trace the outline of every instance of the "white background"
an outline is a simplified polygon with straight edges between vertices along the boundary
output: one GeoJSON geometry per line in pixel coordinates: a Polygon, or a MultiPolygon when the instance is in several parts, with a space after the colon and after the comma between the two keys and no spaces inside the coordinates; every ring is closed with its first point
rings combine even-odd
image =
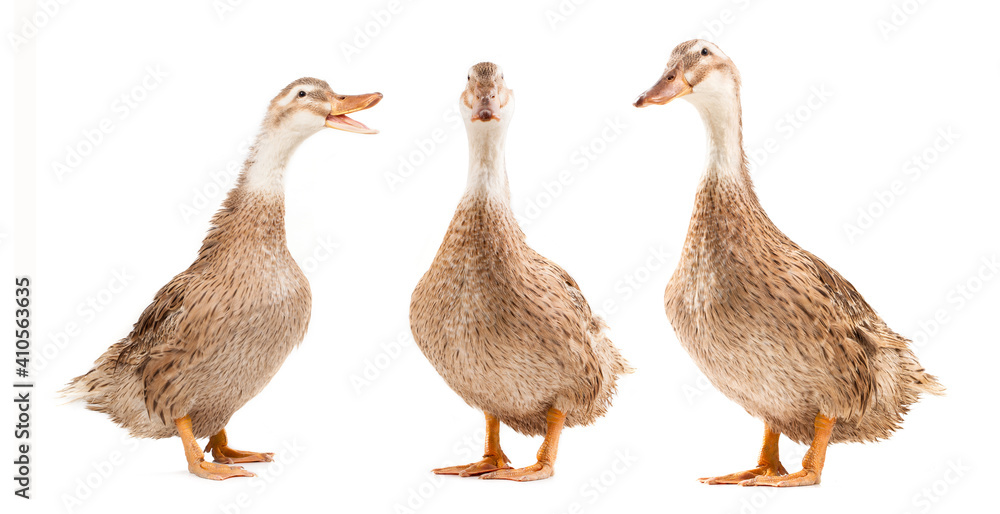
{"type": "MultiPolygon", "coordinates": [[[[385,2],[241,2],[221,0],[138,7],[136,2],[69,2],[27,41],[37,53],[37,234],[32,501],[12,500],[10,479],[4,494],[16,512],[101,512],[132,511],[268,512],[288,508],[343,512],[840,512],[961,512],[982,504],[995,479],[995,388],[999,286],[982,262],[998,258],[997,220],[998,8],[992,3],[897,0],[811,3],[787,1],[641,2],[410,2],[385,2]],[[895,330],[921,341],[916,351],[922,363],[948,387],[948,397],[923,399],[906,418],[904,428],[885,443],[833,445],[819,487],[784,490],[701,485],[694,479],[754,466],[763,425],[710,387],[676,341],[662,308],[662,293],[683,241],[704,156],[704,126],[687,102],[638,110],[630,102],[656,81],[674,45],[700,35],[717,42],[742,71],[745,143],[748,150],[775,149],[752,171],[762,203],[779,228],[847,276],[895,330]],[[383,92],[383,103],[354,117],[382,132],[374,137],[325,130],[304,143],[290,164],[286,195],[289,247],[310,278],[314,300],[310,332],[266,390],[233,417],[228,429],[234,448],[277,452],[277,463],[246,465],[260,477],[211,482],[188,475],[179,439],[133,440],[102,415],[57,400],[56,391],[125,334],[159,287],[191,263],[211,217],[235,177],[221,171],[239,163],[272,95],[300,76],[319,76],[341,93],[383,92]],[[615,343],[638,371],[622,380],[614,407],[594,425],[565,430],[553,479],[527,484],[433,476],[429,469],[479,459],[483,417],[447,388],[413,343],[408,330],[409,294],[431,261],[466,183],[465,130],[452,119],[468,66],[484,59],[500,63],[518,100],[506,150],[513,202],[532,246],[570,271],[596,310],[607,310],[615,343]],[[53,168],[106,117],[113,127],[70,173],[58,178],[53,168]],[[854,238],[844,230],[863,210],[872,218],[854,238]],[[939,130],[959,135],[944,151],[932,150],[939,130]],[[925,154],[935,160],[916,178],[911,158],[925,154]],[[149,68],[166,74],[154,89],[141,87],[149,68]],[[402,159],[420,164],[393,187],[402,159]],[[121,94],[138,98],[124,117],[121,94]],[[573,182],[552,185],[564,169],[573,182]],[[899,180],[902,193],[887,192],[899,180]]],[[[502,445],[515,465],[531,465],[540,440],[501,430],[502,445]]],[[[23,20],[7,10],[2,20],[6,69],[19,53],[5,35],[22,31],[23,20]]],[[[805,447],[782,440],[783,464],[795,471],[805,447]]],[[[4,266],[10,266],[13,240],[0,238],[4,266]]],[[[17,131],[4,125],[5,163],[17,131]]],[[[16,103],[8,77],[3,97],[16,103]]],[[[7,209],[0,233],[12,231],[7,209]]]]}

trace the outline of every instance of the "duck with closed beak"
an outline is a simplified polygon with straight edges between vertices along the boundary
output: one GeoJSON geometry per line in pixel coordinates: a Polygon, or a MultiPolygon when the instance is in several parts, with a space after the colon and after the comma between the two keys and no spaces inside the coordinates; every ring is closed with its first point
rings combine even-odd
{"type": "Polygon", "coordinates": [[[527,481],[547,478],[552,475],[559,438],[563,426],[587,425],[604,415],[610,403],[618,376],[631,370],[606,335],[604,321],[594,315],[575,280],[567,272],[529,247],[511,209],[504,154],[505,138],[514,109],[514,94],[506,85],[501,68],[485,61],[471,67],[460,100],[460,110],[466,126],[469,143],[468,185],[431,267],[420,280],[411,298],[410,321],[415,342],[446,383],[470,405],[486,413],[485,457],[478,462],[433,470],[438,474],[527,481]],[[500,422],[525,435],[545,435],[535,465],[513,470],[499,443],[500,422]]]}
{"type": "Polygon", "coordinates": [[[346,115],[374,106],[383,96],[379,93],[351,96],[337,94],[322,80],[304,77],[286,86],[272,101],[239,178],[215,217],[194,263],[159,290],[126,337],[109,348],[86,374],[73,379],[62,392],[73,400],[83,400],[89,409],[107,414],[134,437],[159,438],[179,436],[182,440],[189,471],[199,477],[216,480],[255,475],[246,469],[227,464],[272,461],[273,453],[240,451],[229,447],[225,428],[231,416],[264,388],[290,353],[303,339],[311,316],[311,293],[309,283],[287,248],[284,218],[284,175],[289,158],[304,140],[326,127],[362,134],[377,133],[346,115]],[[214,462],[207,462],[196,438],[207,438],[214,462]]]}
{"type": "Polygon", "coordinates": [[[776,227],[761,206],[753,188],[742,144],[740,77],[735,65],[714,43],[694,39],[676,46],[659,81],[635,101],[635,107],[664,104],[682,97],[695,106],[708,130],[708,163],[699,185],[682,255],[665,291],[665,310],[682,346],[716,388],[765,423],[763,446],[755,469],[700,480],[706,483],[779,486],[803,486],[819,484],[828,443],[880,440],[899,428],[903,416],[921,393],[943,394],[943,386],[921,366],[905,338],[892,330],[844,277],[819,258],[798,246],[776,227]],[[799,443],[810,443],[800,471],[788,474],[778,459],[778,441],[781,433],[799,443]]]}

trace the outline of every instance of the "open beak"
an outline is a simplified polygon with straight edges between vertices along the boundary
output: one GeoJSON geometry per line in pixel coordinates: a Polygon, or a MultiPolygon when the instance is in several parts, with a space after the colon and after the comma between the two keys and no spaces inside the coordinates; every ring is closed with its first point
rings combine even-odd
{"type": "Polygon", "coordinates": [[[347,114],[370,108],[379,102],[383,96],[380,92],[368,94],[347,96],[343,95],[331,95],[330,99],[331,105],[331,111],[326,120],[326,127],[362,134],[376,134],[379,130],[372,129],[361,123],[347,116],[347,114]]]}
{"type": "Polygon", "coordinates": [[[492,91],[481,95],[477,95],[479,99],[472,109],[471,121],[487,121],[500,119],[498,115],[500,108],[497,98],[498,92],[492,91]]]}
{"type": "Polygon", "coordinates": [[[686,81],[683,71],[683,65],[679,63],[674,67],[666,71],[655,85],[640,95],[633,105],[640,108],[650,105],[662,105],[692,92],[692,86],[686,81]]]}

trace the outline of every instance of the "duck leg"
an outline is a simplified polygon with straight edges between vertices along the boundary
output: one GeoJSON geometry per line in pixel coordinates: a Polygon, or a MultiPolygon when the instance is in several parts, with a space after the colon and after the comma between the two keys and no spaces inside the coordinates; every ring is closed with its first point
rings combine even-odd
{"type": "Polygon", "coordinates": [[[234,477],[252,477],[257,475],[239,466],[232,467],[223,464],[206,462],[203,453],[194,436],[190,416],[185,416],[174,421],[183,443],[189,471],[199,477],[215,480],[222,480],[234,477]]]}
{"type": "Polygon", "coordinates": [[[719,484],[737,484],[741,482],[761,475],[765,476],[786,475],[787,472],[780,462],[778,444],[781,432],[774,431],[769,425],[765,423],[764,439],[758,462],[758,467],[745,471],[714,477],[699,478],[700,482],[712,485],[719,484]]]}
{"type": "Polygon", "coordinates": [[[783,487],[802,486],[819,484],[825,458],[826,449],[828,445],[836,419],[817,414],[814,422],[815,432],[813,440],[802,462],[803,469],[795,473],[773,476],[762,475],[740,482],[742,486],[761,485],[783,487]]]}
{"type": "Polygon", "coordinates": [[[504,479],[518,481],[530,481],[548,478],[553,475],[553,467],[556,457],[559,438],[565,419],[565,413],[551,407],[546,414],[547,428],[546,435],[540,448],[537,453],[537,461],[535,465],[517,469],[502,469],[480,476],[484,479],[504,479]]]}
{"type": "Polygon", "coordinates": [[[221,429],[218,433],[211,437],[204,451],[211,453],[215,462],[227,464],[257,462],[269,462],[273,461],[274,454],[270,453],[241,451],[228,447],[228,441],[225,429],[221,429]]]}
{"type": "Polygon", "coordinates": [[[509,463],[499,444],[499,420],[489,413],[485,413],[486,423],[486,437],[484,457],[481,461],[470,464],[433,469],[433,473],[441,475],[458,475],[464,477],[474,476],[493,471],[510,468],[509,463]]]}

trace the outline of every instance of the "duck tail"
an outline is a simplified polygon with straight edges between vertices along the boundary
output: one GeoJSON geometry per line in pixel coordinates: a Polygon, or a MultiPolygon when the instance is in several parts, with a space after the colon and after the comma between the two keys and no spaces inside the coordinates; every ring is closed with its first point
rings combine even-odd
{"type": "Polygon", "coordinates": [[[612,368],[611,370],[616,377],[619,375],[632,374],[635,370],[620,353],[610,340],[607,334],[609,327],[603,318],[595,315],[593,318],[594,325],[592,330],[598,338],[603,339],[604,344],[598,346],[605,351],[612,368]]]}
{"type": "Polygon", "coordinates": [[[922,369],[921,369],[911,374],[912,378],[911,387],[917,391],[939,396],[944,396],[946,389],[938,380],[935,376],[927,373],[922,369]]]}
{"type": "Polygon", "coordinates": [[[93,410],[101,410],[100,407],[105,403],[103,400],[106,390],[111,384],[106,375],[97,367],[95,367],[83,375],[74,378],[63,388],[57,393],[58,397],[65,400],[64,404],[66,404],[78,401],[83,401],[87,403],[87,407],[93,410]]]}
{"type": "Polygon", "coordinates": [[[57,393],[59,397],[65,399],[65,403],[80,401],[86,402],[88,409],[105,412],[108,406],[111,394],[117,389],[117,381],[115,375],[118,370],[119,355],[122,349],[127,343],[129,339],[123,339],[110,347],[103,355],[96,360],[92,368],[86,373],[72,379],[57,393]]]}

